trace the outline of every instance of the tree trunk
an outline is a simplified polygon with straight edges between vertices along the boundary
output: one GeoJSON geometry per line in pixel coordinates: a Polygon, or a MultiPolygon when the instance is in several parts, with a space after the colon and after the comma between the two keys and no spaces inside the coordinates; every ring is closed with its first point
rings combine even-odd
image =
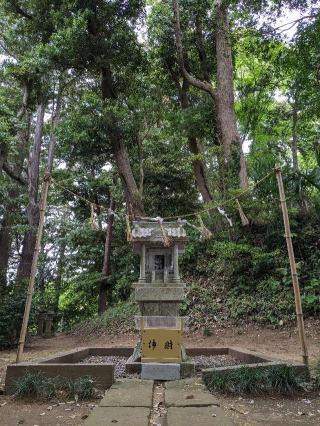
{"type": "Polygon", "coordinates": [[[11,211],[7,208],[4,213],[1,225],[0,234],[0,296],[4,294],[6,290],[6,278],[8,266],[10,252],[11,242],[11,236],[10,231],[12,222],[12,218],[11,211]]]}
{"type": "MultiPolygon", "coordinates": [[[[113,229],[114,215],[110,214],[108,219],[108,223],[106,235],[103,265],[102,272],[103,278],[100,283],[99,293],[98,300],[98,314],[102,315],[106,310],[108,298],[110,302],[111,296],[111,290],[110,285],[108,282],[108,278],[110,274],[110,266],[112,246],[113,229]]],[[[111,214],[115,208],[115,199],[111,195],[110,206],[111,214]]]]}
{"type": "Polygon", "coordinates": [[[297,129],[298,119],[298,111],[297,106],[295,101],[292,112],[292,143],[291,147],[292,155],[292,168],[294,172],[299,172],[298,153],[298,149],[297,145],[298,141],[298,133],[297,129]]]}
{"type": "MultiPolygon", "coordinates": [[[[114,116],[109,112],[107,119],[108,136],[110,137],[112,149],[120,177],[124,187],[124,191],[127,198],[127,203],[131,205],[133,213],[135,217],[142,217],[145,215],[143,202],[136,182],[131,167],[127,150],[123,142],[123,138],[121,130],[118,125],[114,116]]],[[[103,68],[101,72],[101,84],[102,96],[104,100],[111,99],[115,99],[116,95],[113,87],[111,71],[105,68],[103,68]]]]}
{"type": "MultiPolygon", "coordinates": [[[[200,143],[195,136],[189,134],[188,139],[188,143],[190,151],[195,156],[192,162],[195,179],[198,189],[205,203],[211,201],[212,197],[207,180],[207,173],[206,166],[202,157],[203,153],[203,149],[200,143]]],[[[181,108],[186,110],[189,106],[188,96],[187,94],[188,86],[185,80],[182,87],[179,91],[181,108]]]]}
{"type": "MultiPolygon", "coordinates": [[[[15,181],[11,186],[8,192],[8,202],[7,202],[1,224],[0,233],[0,293],[6,289],[6,278],[8,267],[12,239],[11,232],[11,228],[13,224],[13,218],[14,212],[18,210],[17,199],[19,193],[19,189],[15,181]]],[[[31,116],[28,111],[31,87],[29,83],[25,83],[23,89],[22,102],[17,115],[17,120],[20,127],[16,135],[17,147],[16,154],[13,159],[11,169],[15,177],[19,179],[22,174],[24,162],[26,158],[30,132],[30,126],[31,116]]],[[[4,157],[1,161],[2,164],[8,160],[4,157]]]]}
{"type": "MultiPolygon", "coordinates": [[[[59,306],[59,301],[61,293],[62,283],[63,271],[64,269],[66,256],[65,255],[67,245],[65,235],[65,231],[64,229],[61,235],[61,243],[59,248],[57,268],[57,273],[55,281],[55,294],[53,310],[54,312],[54,323],[56,329],[57,323],[58,314],[59,306]]],[[[65,220],[65,216],[64,215],[63,220],[65,220]]]]}
{"type": "Polygon", "coordinates": [[[240,179],[240,188],[248,188],[248,182],[246,164],[240,142],[239,132],[238,134],[234,104],[233,69],[231,44],[229,30],[229,22],[227,8],[221,1],[217,1],[215,8],[216,18],[215,16],[216,30],[215,34],[216,46],[217,78],[217,94],[216,99],[217,121],[220,144],[222,145],[224,162],[224,174],[227,179],[227,185],[236,186],[240,179]]]}
{"type": "Polygon", "coordinates": [[[26,213],[27,215],[27,222],[29,229],[26,233],[23,240],[21,258],[18,266],[17,275],[17,282],[28,279],[30,275],[33,255],[36,239],[36,229],[38,225],[39,217],[38,192],[39,181],[40,153],[42,140],[45,106],[43,99],[38,106],[37,111],[37,119],[34,137],[33,145],[30,153],[28,167],[28,204],[26,213]]]}

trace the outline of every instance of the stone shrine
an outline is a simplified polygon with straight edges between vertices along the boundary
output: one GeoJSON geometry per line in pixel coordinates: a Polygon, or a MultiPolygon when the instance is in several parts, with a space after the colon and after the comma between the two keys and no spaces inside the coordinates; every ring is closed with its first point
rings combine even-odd
{"type": "Polygon", "coordinates": [[[138,282],[133,284],[135,291],[135,299],[139,305],[141,315],[136,317],[136,326],[141,332],[141,341],[137,348],[142,363],[141,378],[167,380],[180,378],[180,369],[181,363],[185,363],[184,351],[181,345],[184,318],[179,317],[179,306],[185,297],[185,283],[181,282],[179,271],[179,254],[183,252],[187,239],[186,232],[184,228],[185,222],[180,220],[175,222],[139,221],[133,222],[132,236],[131,240],[134,251],[140,255],[140,276],[138,282]]]}

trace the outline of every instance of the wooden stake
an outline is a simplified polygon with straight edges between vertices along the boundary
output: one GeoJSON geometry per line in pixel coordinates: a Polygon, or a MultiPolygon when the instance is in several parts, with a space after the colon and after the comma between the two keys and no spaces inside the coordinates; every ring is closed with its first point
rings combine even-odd
{"type": "Polygon", "coordinates": [[[28,286],[27,297],[26,301],[25,308],[21,330],[16,358],[16,363],[19,363],[22,353],[23,353],[28,324],[30,313],[34,288],[35,280],[36,275],[41,242],[43,230],[45,219],[45,211],[46,209],[48,192],[50,184],[51,176],[49,173],[46,173],[44,179],[41,197],[40,210],[40,214],[39,223],[36,236],[36,242],[33,257],[30,276],[28,286]]]}
{"type": "Polygon", "coordinates": [[[290,226],[287,206],[284,189],[281,171],[281,166],[278,164],[276,164],[275,169],[278,185],[283,216],[284,225],[285,229],[285,235],[291,271],[291,274],[294,292],[295,299],[295,303],[297,322],[301,346],[302,352],[302,356],[304,364],[308,367],[309,362],[306,342],[305,335],[304,323],[301,300],[299,284],[294,252],[292,242],[292,238],[290,226]]]}

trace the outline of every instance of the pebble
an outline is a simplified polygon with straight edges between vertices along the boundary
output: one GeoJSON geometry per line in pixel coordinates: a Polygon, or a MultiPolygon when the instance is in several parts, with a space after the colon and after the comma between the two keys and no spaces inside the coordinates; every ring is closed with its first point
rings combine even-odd
{"type": "Polygon", "coordinates": [[[127,375],[125,368],[125,364],[127,360],[127,357],[117,356],[90,356],[86,358],[85,358],[80,361],[80,363],[107,364],[114,364],[115,368],[114,373],[116,379],[120,378],[131,377],[134,375],[128,374],[127,375]]]}
{"type": "Polygon", "coordinates": [[[217,367],[229,366],[234,365],[238,365],[242,363],[241,361],[229,355],[208,355],[210,356],[203,355],[200,355],[192,357],[192,359],[195,363],[196,367],[196,371],[200,371],[204,368],[217,367]]]}

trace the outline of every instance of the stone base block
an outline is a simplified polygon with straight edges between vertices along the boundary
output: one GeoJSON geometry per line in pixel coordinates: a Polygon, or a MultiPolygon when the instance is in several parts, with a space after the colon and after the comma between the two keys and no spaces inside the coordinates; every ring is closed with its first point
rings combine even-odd
{"type": "Polygon", "coordinates": [[[150,380],[180,380],[180,364],[172,363],[168,364],[162,363],[142,363],[141,368],[141,379],[150,380]]]}
{"type": "Polygon", "coordinates": [[[183,287],[172,284],[172,286],[160,287],[153,287],[143,286],[135,288],[135,300],[138,302],[151,301],[164,302],[168,302],[173,301],[180,302],[184,300],[185,296],[185,290],[183,287]]]}

